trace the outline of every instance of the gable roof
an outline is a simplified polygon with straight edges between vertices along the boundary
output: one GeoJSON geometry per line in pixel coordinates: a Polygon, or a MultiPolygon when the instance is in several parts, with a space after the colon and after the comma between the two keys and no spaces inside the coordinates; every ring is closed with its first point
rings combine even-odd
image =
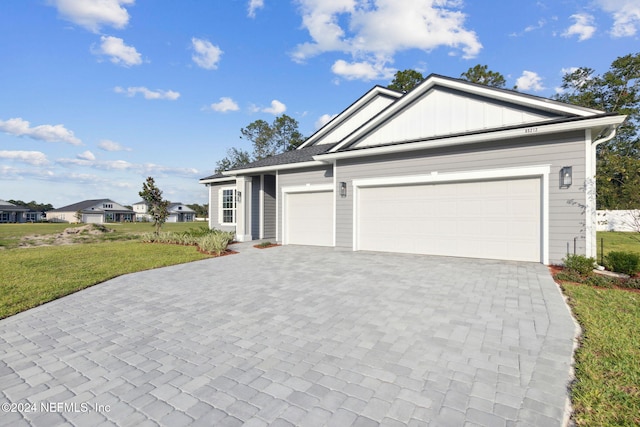
{"type": "MultiPolygon", "coordinates": [[[[373,88],[311,136],[297,149],[250,163],[241,167],[200,179],[200,183],[206,184],[232,181],[236,175],[325,165],[333,159],[353,156],[415,150],[450,145],[466,144],[484,141],[489,133],[492,140],[502,140],[527,136],[581,129],[591,129],[594,136],[607,131],[624,121],[626,116],[578,106],[506,89],[497,88],[435,74],[431,74],[411,91],[405,94],[379,86],[373,88]],[[469,98],[477,110],[483,102],[492,106],[485,111],[488,116],[511,115],[510,119],[489,123],[482,126],[464,128],[452,126],[439,134],[435,128],[421,134],[419,130],[406,138],[392,132],[393,137],[379,136],[366,144],[359,144],[407,110],[411,106],[437,91],[462,99],[469,98]],[[374,105],[375,100],[385,100],[374,105]]],[[[433,111],[445,110],[436,100],[431,106],[433,111]]],[[[412,125],[423,119],[418,114],[413,122],[409,119],[408,124],[412,125]]]]}
{"type": "MultiPolygon", "coordinates": [[[[432,74],[421,83],[353,132],[332,148],[331,152],[337,152],[353,146],[366,137],[368,137],[413,105],[436,90],[446,91],[472,98],[478,98],[477,105],[484,99],[500,105],[522,110],[528,114],[527,121],[536,121],[553,120],[561,118],[591,117],[604,114],[603,111],[582,107],[531,95],[525,94],[512,90],[497,88],[443,76],[432,74]]],[[[494,129],[504,128],[506,126],[497,124],[494,129]]],[[[437,136],[436,133],[428,136],[437,136]]]]}
{"type": "MultiPolygon", "coordinates": [[[[110,199],[94,199],[92,200],[86,200],[49,211],[50,212],[68,212],[72,211],[74,212],[87,210],[104,203],[110,203],[120,205],[116,202],[110,199]]],[[[99,208],[94,210],[100,211],[103,209],[99,208]]],[[[129,211],[134,212],[126,208],[125,211],[129,211]]]]}
{"type": "Polygon", "coordinates": [[[0,210],[19,211],[30,211],[30,209],[26,207],[20,206],[17,205],[4,200],[0,200],[0,210]]]}
{"type": "Polygon", "coordinates": [[[373,117],[397,99],[403,96],[403,93],[377,85],[366,93],[344,110],[319,129],[302,144],[299,149],[305,148],[314,145],[329,143],[335,144],[341,140],[349,133],[354,130],[373,117]]]}

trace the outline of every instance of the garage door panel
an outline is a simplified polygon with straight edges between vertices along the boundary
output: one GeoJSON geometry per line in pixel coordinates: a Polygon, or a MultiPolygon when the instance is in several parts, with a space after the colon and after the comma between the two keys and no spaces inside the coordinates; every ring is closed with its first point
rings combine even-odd
{"type": "Polygon", "coordinates": [[[540,178],[509,180],[360,188],[358,192],[357,221],[356,229],[357,249],[366,250],[432,254],[438,255],[535,261],[540,262],[541,227],[540,178]]]}
{"type": "Polygon", "coordinates": [[[285,222],[286,226],[286,244],[292,244],[322,246],[333,246],[333,192],[310,192],[308,193],[291,193],[286,195],[286,218],[285,222]]]}

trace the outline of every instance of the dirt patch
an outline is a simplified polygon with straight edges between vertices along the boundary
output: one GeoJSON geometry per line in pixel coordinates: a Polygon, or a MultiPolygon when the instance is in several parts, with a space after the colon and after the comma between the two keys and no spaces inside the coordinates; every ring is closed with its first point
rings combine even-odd
{"type": "Polygon", "coordinates": [[[106,234],[114,232],[114,230],[99,224],[89,224],[79,227],[69,227],[60,233],[43,235],[27,235],[22,238],[18,246],[20,248],[26,248],[38,246],[45,246],[68,245],[81,243],[85,243],[98,240],[98,238],[106,234]]]}

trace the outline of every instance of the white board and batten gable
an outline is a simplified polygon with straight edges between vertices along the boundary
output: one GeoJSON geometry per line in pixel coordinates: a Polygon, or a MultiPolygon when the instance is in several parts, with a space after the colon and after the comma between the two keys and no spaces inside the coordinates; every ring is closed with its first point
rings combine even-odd
{"type": "Polygon", "coordinates": [[[331,149],[332,153],[343,148],[362,148],[401,142],[407,142],[500,129],[531,124],[538,124],[565,118],[594,116],[604,112],[575,106],[512,91],[493,88],[453,79],[432,75],[414,89],[353,132],[331,149]]]}
{"type": "Polygon", "coordinates": [[[378,114],[405,94],[379,86],[376,86],[360,98],[341,113],[336,116],[303,143],[299,148],[303,148],[313,145],[335,144],[339,142],[378,114]]]}

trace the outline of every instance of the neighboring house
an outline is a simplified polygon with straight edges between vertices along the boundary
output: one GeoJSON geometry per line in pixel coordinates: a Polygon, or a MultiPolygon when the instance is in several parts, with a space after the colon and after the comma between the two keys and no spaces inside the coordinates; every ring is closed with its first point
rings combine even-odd
{"type": "Polygon", "coordinates": [[[87,200],[56,209],[47,212],[47,218],[49,222],[90,223],[127,222],[135,221],[135,212],[109,199],[97,199],[95,200],[87,200]]]}
{"type": "Polygon", "coordinates": [[[199,180],[209,188],[209,227],[233,230],[240,241],[267,238],[286,244],[304,244],[364,250],[554,263],[560,263],[569,250],[590,256],[596,255],[595,146],[612,138],[625,117],[508,90],[504,90],[432,74],[406,95],[379,86],[372,89],[305,141],[297,150],[254,162],[243,167],[199,180]]]}
{"type": "MultiPolygon", "coordinates": [[[[170,204],[168,208],[169,215],[167,218],[166,222],[190,222],[195,221],[196,216],[196,212],[187,206],[179,202],[170,204]]],[[[141,201],[131,205],[136,215],[136,221],[151,221],[152,219],[148,212],[148,207],[145,201],[141,201]]]]}
{"type": "Polygon", "coordinates": [[[0,200],[0,223],[22,223],[26,222],[31,221],[30,209],[25,207],[16,205],[12,203],[2,200],[0,200]]]}

